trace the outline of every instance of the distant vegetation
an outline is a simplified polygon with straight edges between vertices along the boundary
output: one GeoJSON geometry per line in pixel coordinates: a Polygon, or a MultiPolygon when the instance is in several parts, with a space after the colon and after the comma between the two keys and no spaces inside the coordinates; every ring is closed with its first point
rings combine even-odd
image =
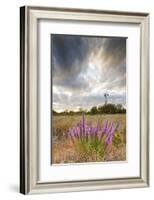
{"type": "Polygon", "coordinates": [[[126,109],[120,104],[114,105],[116,104],[107,103],[109,104],[105,104],[101,106],[97,107],[96,106],[92,107],[89,111],[81,109],[78,110],[80,111],[72,111],[66,110],[62,112],[57,112],[53,110],[53,114],[56,115],[79,115],[84,113],[84,114],[88,115],[103,114],[124,114],[126,113],[126,109]]]}

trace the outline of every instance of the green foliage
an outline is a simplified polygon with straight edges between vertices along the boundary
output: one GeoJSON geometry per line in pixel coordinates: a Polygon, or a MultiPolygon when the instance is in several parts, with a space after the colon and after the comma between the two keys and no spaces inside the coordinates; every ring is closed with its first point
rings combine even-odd
{"type": "Polygon", "coordinates": [[[113,114],[122,113],[126,113],[126,108],[125,110],[121,104],[114,105],[116,104],[105,104],[102,106],[98,107],[98,110],[99,114],[113,114]]]}
{"type": "Polygon", "coordinates": [[[93,138],[86,140],[88,139],[82,138],[81,139],[76,141],[75,145],[77,149],[77,151],[81,153],[81,154],[85,154],[87,156],[95,156],[97,160],[103,160],[104,158],[105,149],[105,145],[103,141],[98,139],[99,138],[93,137],[93,138]]]}
{"type": "Polygon", "coordinates": [[[116,112],[116,105],[114,104],[106,104],[102,106],[101,105],[98,109],[100,114],[101,113],[110,114],[115,114],[116,112]]]}
{"type": "Polygon", "coordinates": [[[97,107],[92,107],[90,111],[91,114],[97,114],[98,112],[98,111],[97,107]]]}
{"type": "Polygon", "coordinates": [[[122,141],[120,135],[117,133],[115,133],[113,138],[112,142],[114,146],[119,147],[122,143],[122,141]]]}

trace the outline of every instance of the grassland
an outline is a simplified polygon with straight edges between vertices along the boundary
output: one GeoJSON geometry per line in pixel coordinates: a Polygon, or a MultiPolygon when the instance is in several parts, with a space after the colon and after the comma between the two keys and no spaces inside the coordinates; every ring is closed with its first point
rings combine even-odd
{"type": "Polygon", "coordinates": [[[124,114],[108,114],[102,115],[96,114],[98,115],[86,115],[86,121],[90,123],[91,121],[96,125],[99,119],[101,126],[103,126],[105,120],[116,122],[120,122],[120,130],[118,134],[120,135],[121,143],[120,145],[116,146],[111,143],[107,148],[106,147],[105,154],[103,160],[102,160],[98,158],[94,154],[88,155],[84,154],[84,153],[77,150],[74,144],[68,136],[68,132],[69,128],[74,126],[80,121],[81,117],[80,115],[76,115],[70,116],[71,115],[61,116],[53,116],[52,123],[53,130],[52,139],[51,159],[53,164],[64,163],[75,163],[90,162],[111,161],[121,161],[126,160],[126,115],[124,114]]]}

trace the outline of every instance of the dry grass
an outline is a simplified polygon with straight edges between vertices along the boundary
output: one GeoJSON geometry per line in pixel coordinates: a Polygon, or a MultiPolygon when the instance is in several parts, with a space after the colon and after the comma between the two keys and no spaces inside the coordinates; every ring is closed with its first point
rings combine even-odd
{"type": "Polygon", "coordinates": [[[98,120],[100,120],[102,127],[105,120],[113,121],[117,121],[121,123],[120,136],[122,140],[122,144],[120,146],[116,147],[112,144],[111,144],[106,148],[104,158],[103,160],[98,159],[95,155],[85,155],[82,151],[82,153],[78,151],[67,135],[68,129],[76,124],[81,118],[81,116],[54,116],[52,121],[53,127],[53,133],[52,156],[52,163],[56,164],[59,163],[79,163],[84,162],[115,161],[119,161],[126,160],[126,115],[124,114],[116,114],[114,115],[90,115],[86,116],[86,121],[88,122],[92,121],[93,123],[97,124],[98,120]]]}

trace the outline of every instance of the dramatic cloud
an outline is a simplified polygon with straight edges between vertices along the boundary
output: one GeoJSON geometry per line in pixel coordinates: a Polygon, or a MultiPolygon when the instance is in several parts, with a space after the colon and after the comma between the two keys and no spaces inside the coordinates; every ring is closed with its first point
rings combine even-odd
{"type": "Polygon", "coordinates": [[[93,106],[100,105],[104,103],[104,93],[107,92],[109,93],[109,101],[113,103],[120,103],[126,106],[126,38],[112,37],[93,37],[81,36],[59,35],[52,35],[51,44],[52,49],[51,54],[51,58],[53,85],[53,108],[58,111],[66,109],[77,109],[81,107],[87,109],[93,106]]]}

